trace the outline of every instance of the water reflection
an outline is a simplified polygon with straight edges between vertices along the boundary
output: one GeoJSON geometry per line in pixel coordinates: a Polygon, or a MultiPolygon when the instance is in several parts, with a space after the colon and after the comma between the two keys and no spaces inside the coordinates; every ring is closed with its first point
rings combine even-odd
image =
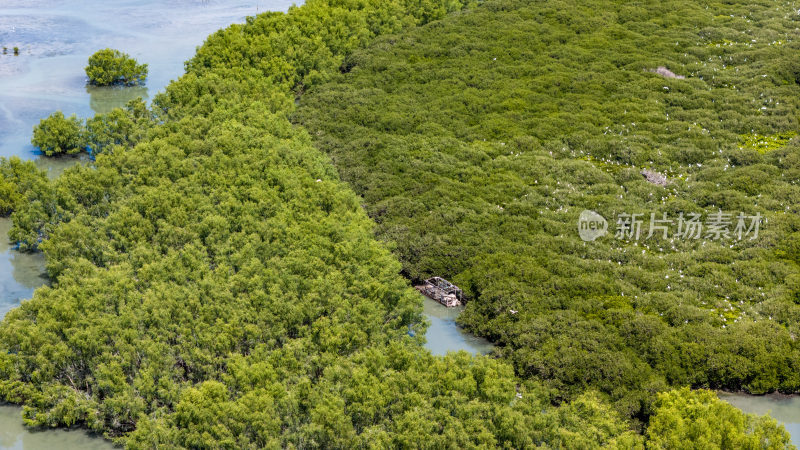
{"type": "Polygon", "coordinates": [[[37,168],[46,172],[48,177],[52,179],[56,178],[62,174],[67,169],[78,164],[88,164],[90,160],[88,155],[84,154],[78,155],[71,155],[55,157],[42,157],[35,160],[34,162],[37,168]]]}
{"type": "Polygon", "coordinates": [[[74,449],[103,450],[115,448],[112,444],[101,437],[90,434],[82,430],[65,430],[61,429],[53,430],[32,430],[24,427],[21,416],[22,409],[16,406],[6,405],[0,405],[0,448],[4,449],[27,450],[50,450],[57,449],[70,450],[74,449]]]}
{"type": "Polygon", "coordinates": [[[47,283],[44,256],[40,253],[21,253],[14,250],[8,240],[8,232],[11,227],[10,219],[0,217],[0,317],[4,317],[9,310],[19,305],[21,300],[31,298],[35,289],[47,283]]]}
{"type": "Polygon", "coordinates": [[[86,85],[86,91],[90,97],[90,107],[95,114],[104,114],[110,112],[112,109],[123,106],[131,100],[139,98],[145,101],[149,101],[148,90],[147,86],[138,86],[120,87],[98,86],[86,85]]]}
{"type": "Polygon", "coordinates": [[[765,395],[760,396],[735,393],[718,392],[719,398],[726,401],[746,413],[761,415],[768,414],[780,422],[783,423],[786,429],[791,435],[792,444],[800,449],[800,396],[789,396],[777,394],[765,395]]]}
{"type": "Polygon", "coordinates": [[[9,50],[4,54],[0,54],[0,76],[18,74],[24,72],[36,58],[65,55],[76,50],[77,44],[76,36],[74,32],[75,28],[82,28],[84,36],[96,35],[99,31],[80,17],[59,17],[48,14],[30,15],[21,10],[11,9],[5,0],[3,0],[4,10],[0,17],[0,44],[9,50]],[[19,55],[13,55],[12,47],[17,47],[21,50],[19,55]],[[47,39],[42,39],[41,29],[47,29],[47,39]]]}
{"type": "Polygon", "coordinates": [[[463,350],[475,354],[487,354],[495,347],[489,341],[466,332],[456,324],[456,319],[465,307],[448,308],[435,301],[423,296],[424,301],[423,310],[430,323],[426,336],[426,342],[425,347],[435,355],[444,355],[449,351],[456,351],[463,350]]]}

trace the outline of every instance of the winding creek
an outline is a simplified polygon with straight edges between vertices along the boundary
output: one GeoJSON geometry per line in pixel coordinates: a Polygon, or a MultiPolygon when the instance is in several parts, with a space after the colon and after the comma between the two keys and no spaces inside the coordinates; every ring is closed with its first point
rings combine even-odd
{"type": "MultiPolygon", "coordinates": [[[[434,300],[424,297],[424,312],[430,323],[426,336],[427,341],[425,345],[434,355],[443,355],[450,351],[464,350],[474,354],[488,354],[494,346],[489,342],[464,331],[454,322],[464,307],[454,308],[446,308],[434,300]]],[[[800,396],[790,396],[775,394],[758,396],[739,393],[718,392],[718,397],[746,413],[760,415],[768,414],[784,425],[787,431],[791,434],[792,444],[800,449],[800,396]]]]}
{"type": "MultiPolygon", "coordinates": [[[[0,53],[0,156],[35,160],[39,167],[55,177],[69,166],[80,162],[80,158],[42,158],[29,143],[34,124],[56,110],[84,117],[108,111],[138,97],[148,100],[183,72],[183,64],[210,33],[231,23],[243,21],[246,16],[269,10],[286,10],[294,1],[284,0],[254,1],[220,0],[119,0],[112,3],[101,0],[72,1],[62,0],[0,0],[0,46],[20,48],[20,56],[0,53]],[[117,48],[150,65],[150,75],[146,86],[125,89],[87,87],[83,69],[90,54],[104,47],[117,48]]],[[[9,219],[0,219],[0,318],[25,299],[31,298],[35,289],[47,283],[44,259],[41,254],[27,254],[16,252],[5,238],[11,225],[9,219]]],[[[30,430],[23,427],[20,407],[0,404],[0,449],[100,449],[113,448],[110,442],[80,430],[30,430]]],[[[464,332],[454,323],[463,308],[447,308],[425,297],[423,310],[430,322],[426,346],[434,355],[443,355],[450,351],[464,350],[474,354],[485,354],[491,351],[493,344],[464,332]]],[[[795,445],[800,446],[800,397],[754,396],[720,393],[720,397],[746,412],[761,414],[769,412],[786,425],[795,445]]]]}

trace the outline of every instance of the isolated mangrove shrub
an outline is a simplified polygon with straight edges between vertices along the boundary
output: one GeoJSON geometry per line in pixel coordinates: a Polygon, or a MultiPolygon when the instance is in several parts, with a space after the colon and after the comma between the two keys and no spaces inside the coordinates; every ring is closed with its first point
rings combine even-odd
{"type": "Polygon", "coordinates": [[[146,80],[148,73],[148,65],[139,63],[127,54],[114,49],[107,48],[96,52],[89,58],[88,65],[85,70],[91,84],[100,86],[117,85],[130,85],[141,84],[146,80]]]}
{"type": "Polygon", "coordinates": [[[62,154],[77,154],[84,148],[85,144],[82,130],[83,126],[82,121],[74,115],[67,118],[61,111],[57,111],[46,118],[41,120],[39,124],[34,127],[33,136],[31,143],[42,151],[47,156],[52,156],[62,154]]]}

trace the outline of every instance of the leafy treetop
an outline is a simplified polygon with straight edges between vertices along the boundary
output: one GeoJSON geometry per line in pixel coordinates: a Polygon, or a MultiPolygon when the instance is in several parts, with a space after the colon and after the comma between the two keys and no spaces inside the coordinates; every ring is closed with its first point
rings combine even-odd
{"type": "Polygon", "coordinates": [[[88,65],[85,70],[91,84],[105,86],[118,84],[123,85],[130,85],[141,84],[146,80],[148,73],[148,64],[138,64],[138,62],[127,54],[115,49],[106,48],[98,51],[91,56],[88,61],[88,65]]]}

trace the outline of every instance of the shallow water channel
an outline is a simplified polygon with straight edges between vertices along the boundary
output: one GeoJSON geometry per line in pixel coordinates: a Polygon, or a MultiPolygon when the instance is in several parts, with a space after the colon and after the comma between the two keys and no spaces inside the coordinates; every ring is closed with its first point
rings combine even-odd
{"type": "MultiPolygon", "coordinates": [[[[455,321],[459,314],[463,311],[463,307],[455,308],[447,308],[435,301],[423,296],[424,300],[424,313],[431,323],[426,335],[427,341],[425,345],[434,355],[444,355],[449,351],[455,351],[464,350],[473,354],[487,354],[495,347],[488,341],[470,334],[459,327],[455,321]]],[[[746,413],[761,415],[768,414],[784,425],[787,431],[791,434],[792,444],[800,449],[800,396],[788,396],[776,394],[760,396],[736,393],[719,392],[718,397],[746,413]]]]}
{"type": "Polygon", "coordinates": [[[427,297],[423,296],[424,302],[424,313],[430,322],[426,335],[426,347],[435,355],[444,355],[449,351],[456,351],[463,350],[473,354],[485,354],[490,352],[494,346],[489,341],[466,332],[456,324],[456,319],[465,307],[448,308],[427,297]]]}

